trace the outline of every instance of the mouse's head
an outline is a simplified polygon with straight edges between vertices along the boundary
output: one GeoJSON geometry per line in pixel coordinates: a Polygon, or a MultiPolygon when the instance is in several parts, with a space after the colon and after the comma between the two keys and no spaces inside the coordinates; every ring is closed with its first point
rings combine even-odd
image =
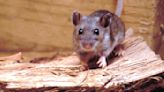
{"type": "Polygon", "coordinates": [[[75,49],[81,50],[84,51],[94,51],[98,48],[102,46],[99,45],[101,45],[103,40],[104,40],[104,36],[106,32],[107,34],[109,30],[109,21],[110,15],[108,14],[106,14],[100,17],[101,16],[83,16],[79,13],[77,12],[73,12],[72,19],[72,21],[75,27],[74,29],[73,38],[75,49]]]}

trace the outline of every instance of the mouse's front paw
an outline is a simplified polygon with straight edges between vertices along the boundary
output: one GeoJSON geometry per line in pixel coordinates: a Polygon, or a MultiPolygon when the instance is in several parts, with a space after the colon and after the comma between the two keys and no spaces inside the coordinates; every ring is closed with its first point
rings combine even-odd
{"type": "Polygon", "coordinates": [[[97,61],[98,62],[96,63],[100,65],[98,66],[103,68],[107,66],[107,63],[106,58],[107,57],[104,56],[100,57],[101,58],[97,61]]]}
{"type": "Polygon", "coordinates": [[[123,45],[119,45],[114,49],[114,53],[119,56],[124,56],[125,54],[124,46],[123,45]]]}

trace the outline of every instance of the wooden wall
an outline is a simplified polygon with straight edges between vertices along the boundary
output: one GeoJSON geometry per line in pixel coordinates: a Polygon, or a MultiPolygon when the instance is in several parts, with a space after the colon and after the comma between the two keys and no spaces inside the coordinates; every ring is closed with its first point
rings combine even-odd
{"type": "MultiPolygon", "coordinates": [[[[86,15],[98,9],[107,9],[113,12],[115,11],[116,0],[0,0],[0,51],[50,51],[59,50],[61,51],[72,50],[72,36],[73,26],[71,20],[71,15],[72,11],[77,10],[86,15]]],[[[150,46],[152,45],[152,37],[154,21],[154,15],[155,0],[124,0],[124,5],[123,14],[121,17],[125,23],[126,24],[126,28],[131,27],[135,29],[135,33],[139,35],[143,35],[145,39],[146,39],[150,46]]]]}

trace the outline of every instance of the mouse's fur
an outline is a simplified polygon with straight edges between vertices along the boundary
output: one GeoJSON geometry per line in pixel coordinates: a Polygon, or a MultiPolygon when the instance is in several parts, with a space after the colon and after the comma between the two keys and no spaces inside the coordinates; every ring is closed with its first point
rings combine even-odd
{"type": "Polygon", "coordinates": [[[97,62],[98,65],[99,63],[99,67],[104,67],[107,65],[106,60],[106,59],[111,53],[117,45],[118,45],[124,40],[125,34],[125,28],[124,24],[120,19],[119,17],[112,13],[106,10],[99,10],[92,13],[88,16],[83,16],[78,12],[74,12],[72,16],[72,20],[75,27],[74,26],[73,38],[73,42],[75,51],[77,52],[81,60],[87,65],[88,61],[95,56],[99,56],[99,60],[97,62]]]}

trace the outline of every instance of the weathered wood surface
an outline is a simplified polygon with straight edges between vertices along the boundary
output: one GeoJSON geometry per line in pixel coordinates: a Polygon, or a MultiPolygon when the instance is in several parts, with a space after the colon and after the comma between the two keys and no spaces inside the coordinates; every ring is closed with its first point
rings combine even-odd
{"type": "Polygon", "coordinates": [[[79,64],[79,60],[77,56],[74,54],[70,56],[66,57],[59,57],[53,60],[48,61],[40,63],[23,63],[12,62],[8,63],[7,60],[0,62],[0,84],[1,89],[29,89],[36,88],[56,87],[60,88],[67,87],[101,87],[108,88],[113,86],[117,86],[119,84],[125,84],[149,77],[164,72],[164,61],[149,48],[146,43],[143,39],[142,37],[135,37],[131,36],[126,39],[123,43],[125,47],[125,52],[123,56],[117,57],[116,57],[110,61],[113,62],[107,67],[103,69],[95,69],[84,71],[81,70],[81,65],[79,64]]]}

